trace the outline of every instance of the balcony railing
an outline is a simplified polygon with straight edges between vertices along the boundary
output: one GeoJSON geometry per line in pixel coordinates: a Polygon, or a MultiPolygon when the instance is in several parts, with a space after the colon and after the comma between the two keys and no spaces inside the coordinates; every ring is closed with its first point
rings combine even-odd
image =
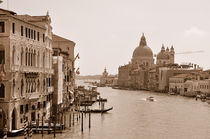
{"type": "Polygon", "coordinates": [[[54,91],[54,87],[50,86],[52,87],[49,87],[47,88],[48,92],[53,92],[54,91]]]}
{"type": "Polygon", "coordinates": [[[18,65],[12,65],[11,70],[14,71],[19,71],[20,66],[18,65]]]}

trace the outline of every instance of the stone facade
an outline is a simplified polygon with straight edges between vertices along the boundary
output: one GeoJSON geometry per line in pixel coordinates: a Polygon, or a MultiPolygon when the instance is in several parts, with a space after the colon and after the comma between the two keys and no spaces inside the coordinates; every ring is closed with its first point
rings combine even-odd
{"type": "MultiPolygon", "coordinates": [[[[23,126],[23,116],[25,115],[29,121],[34,121],[37,119],[41,119],[42,115],[46,119],[50,118],[50,113],[51,101],[53,89],[51,81],[54,72],[52,68],[52,30],[50,17],[48,13],[44,16],[40,16],[18,15],[14,12],[6,10],[0,9],[0,60],[4,67],[5,71],[5,79],[0,81],[1,87],[1,92],[0,104],[1,116],[7,127],[9,131],[22,128],[23,126]]],[[[3,124],[0,122],[0,129],[2,129],[3,124]]]]}
{"type": "Polygon", "coordinates": [[[75,60],[74,55],[74,50],[75,44],[74,42],[54,34],[53,35],[53,62],[54,60],[53,67],[54,67],[56,72],[55,73],[53,77],[53,85],[55,89],[53,96],[53,114],[58,116],[57,117],[58,121],[62,121],[63,119],[62,114],[65,109],[69,108],[72,103],[74,99],[74,93],[73,95],[75,83],[74,63],[75,60]]]}

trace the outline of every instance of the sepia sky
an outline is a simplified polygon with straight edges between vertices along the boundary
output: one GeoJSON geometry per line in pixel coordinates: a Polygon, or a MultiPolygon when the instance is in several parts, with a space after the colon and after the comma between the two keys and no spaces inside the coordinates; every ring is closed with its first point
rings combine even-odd
{"type": "Polygon", "coordinates": [[[179,54],[175,55],[175,62],[179,63],[186,62],[190,62],[198,64],[205,69],[210,68],[210,0],[7,0],[9,1],[3,0],[4,2],[0,6],[2,8],[12,10],[18,14],[45,15],[48,10],[52,20],[53,32],[56,34],[76,42],[75,53],[80,53],[80,58],[76,63],[76,68],[80,67],[81,75],[86,75],[101,74],[105,66],[110,74],[117,74],[119,65],[127,64],[131,60],[134,49],[138,46],[143,31],[146,37],[148,46],[152,49],[154,54],[156,54],[160,51],[162,44],[169,46],[174,45],[175,52],[202,51],[202,53],[184,54],[179,54]]]}

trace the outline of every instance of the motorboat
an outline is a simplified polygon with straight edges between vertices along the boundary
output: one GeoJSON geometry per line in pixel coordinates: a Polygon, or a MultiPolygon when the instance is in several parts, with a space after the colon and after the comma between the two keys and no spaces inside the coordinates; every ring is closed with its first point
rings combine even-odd
{"type": "Polygon", "coordinates": [[[176,93],[174,92],[169,92],[170,95],[176,95],[176,93]]]}
{"type": "Polygon", "coordinates": [[[155,101],[154,97],[150,96],[145,99],[148,101],[155,101]]]}

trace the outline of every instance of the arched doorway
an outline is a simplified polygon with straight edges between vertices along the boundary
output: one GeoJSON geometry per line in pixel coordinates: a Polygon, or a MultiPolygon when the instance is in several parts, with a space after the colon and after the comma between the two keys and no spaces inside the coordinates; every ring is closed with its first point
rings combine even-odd
{"type": "Polygon", "coordinates": [[[12,116],[12,130],[15,130],[16,128],[16,116],[15,109],[13,109],[12,116]]]}

